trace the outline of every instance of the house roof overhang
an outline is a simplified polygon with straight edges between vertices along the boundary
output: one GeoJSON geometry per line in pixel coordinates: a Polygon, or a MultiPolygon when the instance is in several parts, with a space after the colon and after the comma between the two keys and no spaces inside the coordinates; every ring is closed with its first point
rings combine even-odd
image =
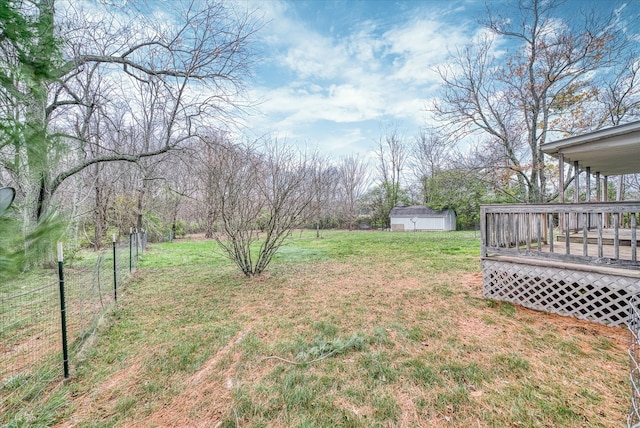
{"type": "Polygon", "coordinates": [[[565,162],[578,162],[580,168],[585,169],[589,166],[593,173],[599,173],[606,176],[640,173],[640,120],[626,124],[608,128],[577,136],[570,137],[546,143],[540,146],[543,152],[557,158],[562,154],[565,162]]]}

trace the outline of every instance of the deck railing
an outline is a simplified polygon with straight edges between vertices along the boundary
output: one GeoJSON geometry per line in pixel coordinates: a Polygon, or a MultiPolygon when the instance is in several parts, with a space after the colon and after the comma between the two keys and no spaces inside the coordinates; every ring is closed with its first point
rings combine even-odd
{"type": "Polygon", "coordinates": [[[640,270],[638,259],[638,235],[637,231],[640,214],[640,201],[632,202],[605,202],[558,204],[513,204],[485,205],[481,207],[482,258],[495,255],[552,260],[556,261],[617,267],[640,270]]]}

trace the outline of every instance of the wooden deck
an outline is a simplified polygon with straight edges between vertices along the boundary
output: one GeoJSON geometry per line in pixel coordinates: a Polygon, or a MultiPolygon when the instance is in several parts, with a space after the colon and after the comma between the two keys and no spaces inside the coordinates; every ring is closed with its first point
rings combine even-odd
{"type": "Polygon", "coordinates": [[[492,255],[554,260],[563,262],[589,265],[596,264],[614,265],[621,268],[640,270],[637,227],[640,210],[640,202],[626,203],[545,204],[535,205],[497,205],[483,206],[481,219],[482,245],[482,256],[487,257],[492,255]],[[617,227],[621,220],[626,227],[617,227]],[[587,228],[594,224],[596,228],[587,228]],[[615,226],[607,228],[607,224],[615,226]]]}
{"type": "MultiPolygon", "coordinates": [[[[603,234],[602,241],[602,245],[598,247],[598,238],[597,233],[590,233],[587,238],[587,245],[585,246],[583,233],[574,233],[570,235],[569,247],[567,248],[564,235],[557,234],[552,247],[548,242],[541,245],[541,252],[551,254],[562,254],[573,255],[582,257],[597,258],[590,263],[586,263],[587,267],[599,264],[597,259],[602,259],[605,264],[609,261],[617,260],[628,261],[632,261],[633,254],[631,245],[630,230],[626,235],[619,237],[619,246],[614,245],[614,241],[613,232],[603,234]]],[[[537,251],[537,243],[533,243],[531,252],[527,253],[530,256],[537,251]]],[[[640,266],[634,263],[626,267],[629,268],[640,270],[640,266]]],[[[524,251],[524,246],[521,247],[515,251],[524,251]]]]}
{"type": "MultiPolygon", "coordinates": [[[[619,244],[622,250],[623,247],[629,247],[629,251],[631,249],[632,235],[632,229],[619,229],[618,234],[619,244]]],[[[609,228],[610,229],[603,229],[601,237],[604,245],[613,246],[615,241],[615,233],[613,229],[609,228]]],[[[594,229],[587,229],[587,240],[589,245],[598,245],[598,231],[594,229]]],[[[570,243],[576,243],[583,244],[584,234],[581,230],[580,232],[576,232],[570,233],[570,243]]],[[[565,235],[558,233],[556,236],[556,243],[565,240],[565,235]]]]}
{"type": "Polygon", "coordinates": [[[637,225],[640,212],[640,202],[611,203],[516,205],[499,205],[483,206],[481,210],[483,293],[488,298],[507,301],[535,309],[594,321],[611,325],[619,325],[627,322],[629,297],[640,294],[640,263],[638,259],[637,225]],[[621,222],[626,228],[618,227],[621,222]]]}

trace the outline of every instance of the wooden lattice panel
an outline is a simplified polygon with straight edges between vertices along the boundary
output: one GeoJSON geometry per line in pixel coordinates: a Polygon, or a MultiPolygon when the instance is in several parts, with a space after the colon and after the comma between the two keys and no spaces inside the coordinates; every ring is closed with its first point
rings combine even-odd
{"type": "Polygon", "coordinates": [[[483,281],[483,295],[487,298],[515,303],[532,309],[589,320],[609,325],[626,324],[629,315],[628,304],[629,298],[640,291],[640,279],[614,275],[516,263],[497,260],[486,259],[482,261],[483,281]]]}

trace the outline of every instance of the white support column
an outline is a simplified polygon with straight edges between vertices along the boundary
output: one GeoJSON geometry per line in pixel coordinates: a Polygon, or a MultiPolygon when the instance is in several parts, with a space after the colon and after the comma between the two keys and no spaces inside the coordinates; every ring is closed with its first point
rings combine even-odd
{"type": "Polygon", "coordinates": [[[578,161],[574,161],[574,177],[575,175],[574,184],[574,195],[573,202],[575,203],[579,202],[579,165],[578,161]]]}
{"type": "Polygon", "coordinates": [[[591,201],[591,170],[589,166],[587,166],[586,169],[586,201],[589,202],[591,201]]]}
{"type": "Polygon", "coordinates": [[[564,172],[565,174],[564,167],[564,157],[563,153],[559,152],[558,155],[559,182],[559,200],[560,204],[565,202],[564,196],[565,197],[564,187],[565,185],[564,172]]]}
{"type": "MultiPolygon", "coordinates": [[[[608,200],[608,176],[605,175],[603,181],[603,202],[607,202],[608,200]]],[[[609,216],[606,212],[603,217],[604,217],[604,227],[607,228],[609,227],[609,216]]]]}

